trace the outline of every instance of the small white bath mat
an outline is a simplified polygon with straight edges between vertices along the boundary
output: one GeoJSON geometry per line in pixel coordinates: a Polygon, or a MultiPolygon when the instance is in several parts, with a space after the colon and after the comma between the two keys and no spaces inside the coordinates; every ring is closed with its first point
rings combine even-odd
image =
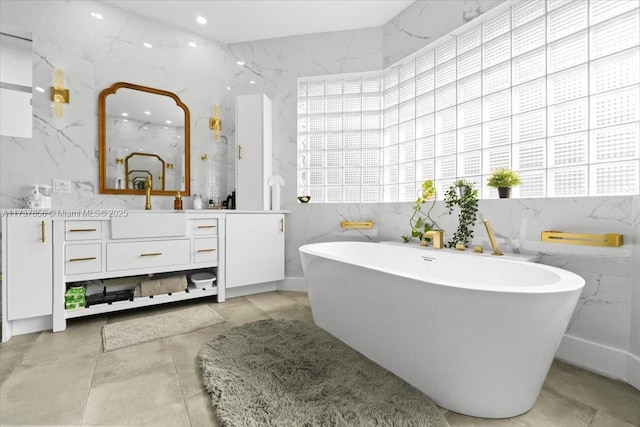
{"type": "Polygon", "coordinates": [[[126,347],[188,332],[224,322],[223,318],[215,311],[207,305],[198,305],[188,308],[154,315],[142,318],[104,325],[102,329],[103,345],[103,351],[106,352],[126,347]]]}
{"type": "Polygon", "coordinates": [[[425,395],[390,372],[381,367],[313,324],[289,320],[263,320],[228,329],[203,346],[199,356],[204,384],[210,394],[221,426],[233,427],[348,426],[400,426],[441,427],[449,425],[434,403],[425,395]]]}

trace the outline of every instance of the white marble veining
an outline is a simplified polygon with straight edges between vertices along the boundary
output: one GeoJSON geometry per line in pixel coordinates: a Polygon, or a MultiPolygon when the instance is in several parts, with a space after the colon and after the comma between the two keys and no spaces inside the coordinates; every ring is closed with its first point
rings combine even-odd
{"type": "MultiPolygon", "coordinates": [[[[6,208],[23,206],[28,187],[37,180],[41,183],[50,183],[51,179],[71,179],[72,194],[54,194],[54,209],[66,209],[111,206],[136,208],[144,205],[142,199],[135,196],[110,196],[98,194],[97,103],[99,91],[120,80],[174,92],[189,107],[191,116],[191,150],[193,157],[199,159],[202,154],[208,154],[208,161],[191,161],[191,192],[205,193],[206,186],[204,172],[206,163],[211,165],[220,194],[226,189],[226,145],[224,139],[215,143],[208,122],[215,104],[227,105],[227,49],[222,44],[182,30],[168,27],[150,19],[96,2],[31,1],[2,3],[2,22],[33,31],[34,85],[47,89],[52,84],[54,67],[65,70],[65,85],[70,91],[71,102],[64,106],[64,116],[58,119],[53,116],[47,91],[43,94],[33,91],[34,131],[32,139],[2,137],[0,144],[2,159],[0,202],[6,208]],[[91,18],[91,11],[99,10],[105,18],[99,21],[91,18]],[[142,42],[152,42],[153,49],[143,47],[142,42]],[[197,42],[197,48],[187,46],[190,41],[197,42]]],[[[156,197],[156,206],[170,208],[171,197],[156,197]]],[[[223,125],[227,120],[227,110],[223,110],[223,125]]]]}

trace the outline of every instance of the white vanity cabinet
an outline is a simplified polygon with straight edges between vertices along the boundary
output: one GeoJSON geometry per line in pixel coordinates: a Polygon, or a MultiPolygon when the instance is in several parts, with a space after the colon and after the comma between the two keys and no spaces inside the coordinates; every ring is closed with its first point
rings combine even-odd
{"type": "Polygon", "coordinates": [[[236,159],[236,210],[270,210],[270,189],[268,181],[272,174],[272,109],[270,99],[263,94],[241,95],[236,98],[236,142],[237,146],[236,159]]]}
{"type": "Polygon", "coordinates": [[[34,318],[50,315],[52,311],[52,235],[51,218],[44,212],[42,216],[7,216],[3,222],[3,251],[3,315],[10,321],[34,318]]]}
{"type": "Polygon", "coordinates": [[[249,214],[240,213],[227,216],[226,226],[227,230],[226,249],[227,266],[226,271],[226,287],[230,288],[267,282],[271,282],[284,279],[285,253],[285,215],[281,213],[271,213],[249,214]]]}
{"type": "Polygon", "coordinates": [[[2,258],[3,264],[2,303],[2,340],[6,341],[15,335],[46,330],[63,331],[69,319],[177,301],[215,296],[218,302],[225,302],[226,287],[237,287],[235,296],[275,289],[277,281],[284,279],[284,260],[285,212],[263,211],[162,211],[154,212],[132,211],[121,217],[86,217],[84,212],[65,212],[65,216],[39,215],[27,210],[22,216],[9,211],[3,211],[2,228],[2,258]],[[134,296],[132,300],[96,303],[87,307],[65,309],[65,293],[69,287],[90,282],[134,277],[134,287],[140,275],[150,277],[158,273],[190,274],[205,271],[215,273],[216,279],[210,287],[191,286],[183,291],[147,296],[134,296]]]}

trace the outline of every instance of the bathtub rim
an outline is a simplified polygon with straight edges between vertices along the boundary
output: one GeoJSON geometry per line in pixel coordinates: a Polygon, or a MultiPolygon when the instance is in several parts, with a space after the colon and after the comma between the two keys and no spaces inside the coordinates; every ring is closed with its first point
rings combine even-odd
{"type": "MultiPolygon", "coordinates": [[[[386,268],[366,263],[358,262],[354,259],[325,252],[319,252],[319,248],[329,246],[344,246],[377,245],[389,247],[395,247],[400,251],[411,251],[417,255],[435,258],[441,255],[448,256],[472,256],[464,253],[460,254],[450,251],[443,252],[433,251],[426,251],[422,248],[418,247],[395,245],[387,245],[375,242],[345,241],[334,241],[332,242],[321,242],[305,244],[299,247],[299,252],[310,255],[350,264],[363,268],[379,271],[384,273],[431,284],[469,290],[490,292],[526,294],[542,294],[572,292],[583,289],[586,283],[584,278],[577,274],[554,266],[526,261],[510,259],[504,259],[497,257],[479,257],[475,259],[484,259],[484,262],[500,264],[507,263],[526,266],[528,268],[537,268],[556,275],[558,279],[555,283],[533,286],[508,286],[500,287],[479,283],[470,284],[454,280],[448,282],[433,280],[393,269],[386,268]]],[[[303,269],[305,264],[303,260],[303,269]]]]}

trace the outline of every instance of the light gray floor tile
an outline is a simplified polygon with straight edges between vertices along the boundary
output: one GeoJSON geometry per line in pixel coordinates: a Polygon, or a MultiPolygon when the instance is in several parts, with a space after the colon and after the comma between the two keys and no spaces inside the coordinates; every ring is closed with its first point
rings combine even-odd
{"type": "Polygon", "coordinates": [[[594,419],[590,425],[590,427],[638,427],[638,424],[633,424],[629,423],[603,411],[598,411],[594,419]]]}
{"type": "Polygon", "coordinates": [[[264,320],[269,318],[267,314],[254,305],[250,303],[228,305],[224,303],[219,306],[215,310],[227,321],[235,325],[240,325],[259,320],[264,320]]]}
{"type": "Polygon", "coordinates": [[[512,419],[525,426],[564,427],[581,427],[588,426],[595,417],[596,410],[579,402],[572,400],[548,390],[543,389],[538,397],[534,406],[531,410],[520,416],[512,419]]]}
{"type": "Polygon", "coordinates": [[[96,363],[95,356],[79,355],[81,356],[52,358],[42,360],[28,361],[23,360],[15,369],[0,389],[0,425],[10,424],[53,425],[80,425],[86,401],[91,385],[92,376],[96,363]]]}
{"type": "Polygon", "coordinates": [[[270,317],[274,319],[299,320],[311,323],[313,322],[311,311],[308,306],[301,304],[297,303],[294,305],[288,306],[285,308],[280,310],[276,310],[269,313],[270,317]]]}
{"type": "Polygon", "coordinates": [[[106,317],[100,317],[94,318],[90,318],[76,319],[72,322],[67,322],[67,330],[60,332],[47,331],[41,332],[25,354],[24,360],[27,361],[43,360],[70,357],[76,357],[80,355],[87,355],[96,356],[101,349],[101,329],[106,321],[106,317]]]}
{"type": "Polygon", "coordinates": [[[589,406],[612,414],[625,421],[640,426],[640,391],[627,384],[622,383],[570,365],[560,361],[554,361],[544,386],[558,394],[565,396],[589,406]]]}
{"type": "Polygon", "coordinates": [[[185,398],[185,399],[190,422],[192,427],[219,427],[220,425],[213,408],[209,394],[205,392],[202,392],[185,398]]]}
{"type": "Polygon", "coordinates": [[[245,296],[249,301],[261,310],[267,313],[282,310],[290,306],[297,304],[295,300],[287,294],[280,292],[268,292],[252,295],[245,296]]]}

